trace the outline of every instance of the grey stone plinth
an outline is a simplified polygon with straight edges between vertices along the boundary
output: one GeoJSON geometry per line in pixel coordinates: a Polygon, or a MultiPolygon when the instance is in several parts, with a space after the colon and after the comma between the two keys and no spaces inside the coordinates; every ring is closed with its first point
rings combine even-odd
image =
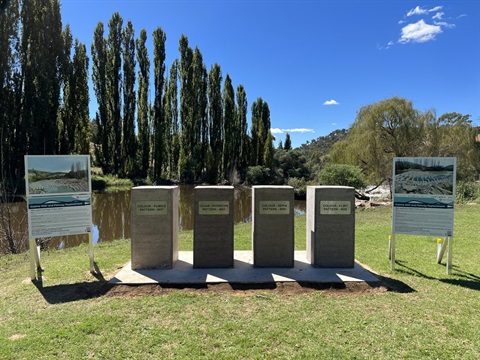
{"type": "Polygon", "coordinates": [[[172,268],[178,258],[178,233],[179,223],[178,200],[178,186],[142,186],[131,189],[131,264],[133,270],[152,268],[172,268]]]}
{"type": "Polygon", "coordinates": [[[234,266],[234,188],[231,186],[196,186],[194,192],[194,205],[193,268],[226,268],[234,266]]]}
{"type": "Polygon", "coordinates": [[[307,225],[306,244],[307,250],[306,255],[308,260],[313,266],[322,267],[353,268],[355,255],[355,191],[353,187],[337,186],[307,186],[307,225]]]}
{"type": "Polygon", "coordinates": [[[252,191],[252,238],[253,262],[255,267],[294,267],[294,191],[292,186],[253,186],[252,191]]]}

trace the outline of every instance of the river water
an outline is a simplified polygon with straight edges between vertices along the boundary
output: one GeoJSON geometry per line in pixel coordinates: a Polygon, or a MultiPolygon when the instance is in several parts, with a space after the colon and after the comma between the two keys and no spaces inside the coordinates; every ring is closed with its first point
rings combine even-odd
{"type": "MultiPolygon", "coordinates": [[[[93,194],[92,203],[93,241],[96,243],[118,239],[126,239],[130,238],[130,229],[131,225],[130,216],[130,191],[120,191],[111,193],[99,194],[93,194]]],[[[194,186],[182,185],[179,192],[179,222],[181,230],[193,230],[193,218],[194,186]]],[[[234,204],[235,208],[234,213],[235,223],[251,222],[251,188],[236,188],[234,204]]],[[[60,249],[68,247],[78,246],[83,243],[88,243],[88,238],[85,234],[75,236],[66,236],[49,238],[45,243],[45,247],[49,249],[60,249]]],[[[19,221],[16,224],[16,231],[28,235],[26,203],[14,203],[10,205],[15,218],[19,221]]],[[[299,215],[305,213],[305,200],[295,200],[295,214],[299,215]]]]}

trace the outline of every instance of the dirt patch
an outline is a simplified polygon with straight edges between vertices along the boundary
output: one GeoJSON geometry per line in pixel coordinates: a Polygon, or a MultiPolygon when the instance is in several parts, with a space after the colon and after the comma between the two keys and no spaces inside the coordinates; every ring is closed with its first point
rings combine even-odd
{"type": "Polygon", "coordinates": [[[154,284],[140,285],[115,285],[107,292],[106,296],[119,297],[137,297],[147,295],[163,295],[170,294],[174,292],[181,292],[201,294],[221,293],[238,296],[247,296],[267,294],[288,295],[308,294],[318,292],[327,295],[337,296],[356,295],[375,293],[386,293],[389,289],[382,283],[369,284],[364,282],[334,283],[316,283],[294,282],[280,282],[278,283],[254,284],[235,284],[233,283],[177,285],[154,284]]]}

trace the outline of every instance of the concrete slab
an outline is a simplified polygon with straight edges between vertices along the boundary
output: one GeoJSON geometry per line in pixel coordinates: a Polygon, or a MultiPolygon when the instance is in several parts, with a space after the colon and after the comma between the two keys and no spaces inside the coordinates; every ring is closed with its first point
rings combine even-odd
{"type": "Polygon", "coordinates": [[[234,251],[234,268],[193,268],[193,251],[180,251],[178,260],[172,269],[152,269],[132,270],[130,262],[121,269],[108,283],[115,284],[131,285],[150,284],[196,284],[219,283],[234,283],[253,284],[283,282],[339,283],[352,282],[358,282],[379,283],[379,279],[356,262],[353,268],[317,268],[312,266],[306,258],[306,251],[295,251],[294,268],[259,268],[253,266],[253,251],[234,251]]]}

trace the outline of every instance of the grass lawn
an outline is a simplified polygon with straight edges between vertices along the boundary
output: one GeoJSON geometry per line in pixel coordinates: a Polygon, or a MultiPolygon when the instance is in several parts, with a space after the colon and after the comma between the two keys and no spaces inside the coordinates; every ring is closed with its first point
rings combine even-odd
{"type": "MultiPolygon", "coordinates": [[[[45,269],[41,283],[33,284],[29,279],[29,263],[27,254],[0,257],[0,359],[46,359],[59,357],[67,359],[158,359],[162,358],[257,359],[287,358],[324,359],[478,359],[480,352],[480,205],[460,205],[456,207],[452,275],[446,275],[445,265],[436,264],[436,238],[397,235],[396,271],[391,273],[387,250],[392,208],[384,207],[356,211],[356,258],[379,275],[390,290],[358,292],[315,291],[292,293],[263,289],[252,291],[185,291],[180,289],[137,296],[112,296],[106,283],[130,258],[130,242],[121,241],[99,244],[95,249],[95,259],[101,274],[96,278],[88,272],[88,246],[42,253],[42,262],[45,269]]],[[[251,225],[243,224],[236,227],[235,238],[236,249],[250,249],[251,225]]],[[[305,249],[305,216],[296,216],[296,249],[305,249]]],[[[192,250],[192,231],[181,233],[181,250],[192,250]]]]}

